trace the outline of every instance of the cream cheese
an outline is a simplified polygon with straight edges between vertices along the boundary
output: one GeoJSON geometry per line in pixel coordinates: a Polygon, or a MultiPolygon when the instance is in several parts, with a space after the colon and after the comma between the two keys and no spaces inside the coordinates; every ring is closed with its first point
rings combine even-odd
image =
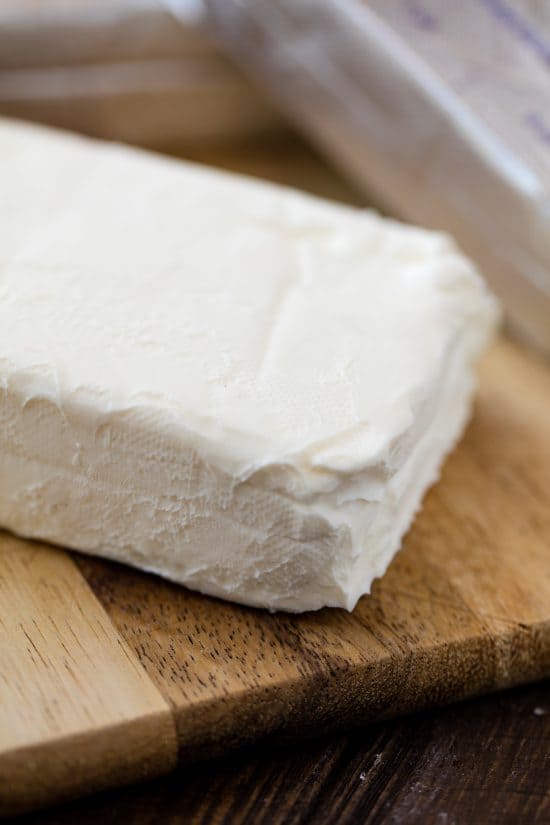
{"type": "Polygon", "coordinates": [[[389,563],[446,454],[458,438],[467,420],[474,383],[473,367],[495,324],[496,307],[478,274],[448,238],[276,186],[141,152],[0,120],[0,524],[17,533],[130,563],[210,594],[248,604],[297,611],[330,605],[351,608],[389,563]]]}

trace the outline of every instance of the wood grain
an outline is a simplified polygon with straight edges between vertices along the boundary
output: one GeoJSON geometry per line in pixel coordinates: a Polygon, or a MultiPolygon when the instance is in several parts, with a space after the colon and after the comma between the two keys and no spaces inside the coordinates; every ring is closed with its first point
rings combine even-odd
{"type": "Polygon", "coordinates": [[[429,712],[374,725],[353,732],[287,748],[257,747],[230,757],[180,769],[171,776],[125,790],[120,790],[19,820],[18,825],[120,825],[154,825],[165,822],[177,825],[360,825],[546,825],[550,820],[550,683],[543,683],[429,712]]]}
{"type": "Polygon", "coordinates": [[[67,554],[53,549],[19,541],[4,535],[0,544],[0,813],[40,804],[55,795],[74,794],[170,769],[174,765],[176,749],[172,717],[165,699],[146,676],[67,554]]]}

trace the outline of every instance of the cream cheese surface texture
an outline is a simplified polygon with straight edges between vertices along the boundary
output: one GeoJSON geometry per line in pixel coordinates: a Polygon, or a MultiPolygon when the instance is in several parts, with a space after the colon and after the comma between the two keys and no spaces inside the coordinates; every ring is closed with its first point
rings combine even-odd
{"type": "Polygon", "coordinates": [[[388,565],[445,456],[458,439],[469,414],[476,358],[485,346],[495,325],[496,307],[476,271],[446,236],[413,228],[291,190],[117,146],[0,119],[0,524],[20,535],[42,539],[135,565],[209,594],[251,605],[297,611],[336,605],[350,609],[388,565]]]}

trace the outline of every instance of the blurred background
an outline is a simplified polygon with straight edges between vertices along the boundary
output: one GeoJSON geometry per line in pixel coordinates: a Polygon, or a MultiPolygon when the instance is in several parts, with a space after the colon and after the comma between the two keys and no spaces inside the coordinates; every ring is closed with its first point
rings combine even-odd
{"type": "Polygon", "coordinates": [[[215,145],[280,132],[285,127],[272,106],[194,25],[190,5],[188,23],[159,2],[116,0],[4,0],[0,5],[0,104],[3,114],[31,119],[105,138],[123,141],[162,150],[182,151],[205,144],[215,145]]]}
{"type": "Polygon", "coordinates": [[[323,195],[360,205],[372,205],[405,220],[450,232],[476,261],[505,305],[509,329],[540,351],[550,354],[550,2],[544,0],[299,0],[0,0],[0,113],[138,145],[286,183],[323,195]]]}

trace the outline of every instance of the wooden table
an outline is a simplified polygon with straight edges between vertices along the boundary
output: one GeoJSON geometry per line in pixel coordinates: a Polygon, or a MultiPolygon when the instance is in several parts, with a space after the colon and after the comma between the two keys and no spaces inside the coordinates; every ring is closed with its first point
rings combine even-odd
{"type": "MultiPolygon", "coordinates": [[[[182,767],[173,775],[153,782],[81,800],[59,808],[17,819],[18,823],[42,825],[132,823],[345,823],[349,822],[434,823],[445,825],[550,822],[550,684],[544,683],[452,707],[379,724],[331,738],[322,738],[297,746],[275,746],[268,743],[218,761],[182,767]]],[[[293,139],[225,151],[222,155],[204,151],[193,158],[292,184],[323,195],[360,204],[365,201],[327,167],[307,146],[293,139]]]]}

